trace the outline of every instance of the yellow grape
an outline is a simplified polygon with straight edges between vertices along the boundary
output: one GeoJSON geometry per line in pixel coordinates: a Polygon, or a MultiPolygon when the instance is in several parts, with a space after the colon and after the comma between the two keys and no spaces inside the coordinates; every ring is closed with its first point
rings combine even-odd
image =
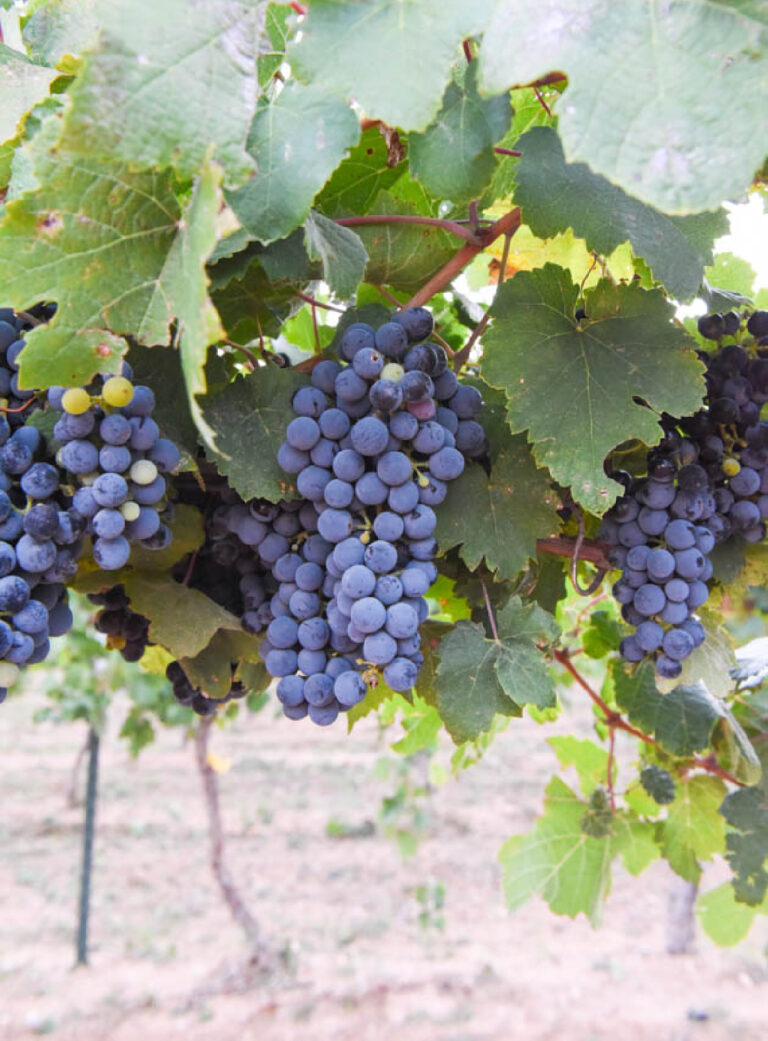
{"type": "Polygon", "coordinates": [[[84,413],[90,408],[91,402],[91,398],[87,391],[82,388],[69,388],[63,395],[61,401],[64,411],[73,415],[79,415],[84,413]]]}
{"type": "Polygon", "coordinates": [[[131,381],[123,377],[113,377],[105,382],[102,393],[102,397],[105,403],[113,407],[122,407],[129,404],[133,396],[134,390],[131,381]]]}

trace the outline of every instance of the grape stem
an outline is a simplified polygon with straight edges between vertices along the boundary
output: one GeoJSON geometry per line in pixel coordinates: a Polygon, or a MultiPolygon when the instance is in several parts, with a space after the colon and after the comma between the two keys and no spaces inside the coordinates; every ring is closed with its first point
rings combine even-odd
{"type": "Polygon", "coordinates": [[[481,578],[481,583],[488,619],[494,640],[498,643],[500,642],[497,626],[494,613],[486,585],[484,580],[481,578]]]}
{"type": "MultiPolygon", "coordinates": [[[[601,570],[609,570],[611,566],[608,555],[609,548],[602,543],[584,538],[581,543],[578,552],[578,559],[596,564],[601,570]]],[[[537,552],[574,558],[576,541],[572,538],[563,536],[553,536],[546,538],[538,539],[536,543],[537,552]]]]}
{"type": "Polygon", "coordinates": [[[608,569],[601,566],[588,587],[582,587],[578,578],[578,565],[581,551],[584,540],[585,529],[583,512],[578,509],[578,534],[574,544],[571,562],[570,577],[575,590],[580,596],[591,597],[599,588],[608,569]]]}
{"type": "MultiPolygon", "coordinates": [[[[492,304],[485,313],[473,331],[464,347],[454,356],[454,370],[459,373],[469,359],[473,347],[486,328],[490,320],[492,304]]],[[[502,254],[496,291],[494,295],[494,304],[497,298],[500,288],[504,281],[508,261],[511,239],[518,227],[514,227],[505,232],[505,241],[502,254]]]]}
{"type": "MultiPolygon", "coordinates": [[[[659,742],[649,735],[628,723],[619,713],[612,709],[608,705],[581,674],[571,661],[571,652],[566,648],[552,651],[554,658],[564,667],[587,694],[603,715],[603,722],[609,729],[612,736],[616,729],[622,730],[649,745],[659,747],[659,742]]],[[[685,770],[700,769],[719,777],[738,787],[742,787],[746,785],[719,765],[714,755],[703,757],[693,757],[685,770]]]]}
{"type": "Polygon", "coordinates": [[[450,232],[464,239],[471,244],[479,244],[482,238],[481,234],[476,233],[456,221],[440,218],[434,218],[401,214],[391,214],[373,215],[369,214],[335,219],[335,223],[344,227],[350,227],[381,224],[411,224],[437,227],[450,232]]]}
{"type": "Polygon", "coordinates": [[[448,286],[476,256],[502,235],[512,236],[521,225],[521,212],[519,207],[515,207],[490,226],[479,231],[477,237],[481,242],[474,244],[469,242],[461,248],[457,252],[406,304],[407,308],[425,305],[436,293],[448,286]]]}

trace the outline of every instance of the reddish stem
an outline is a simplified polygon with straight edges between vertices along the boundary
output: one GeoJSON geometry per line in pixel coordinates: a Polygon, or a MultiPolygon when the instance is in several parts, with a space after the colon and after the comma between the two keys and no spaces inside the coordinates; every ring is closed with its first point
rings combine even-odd
{"type": "Polygon", "coordinates": [[[499,237],[506,234],[511,236],[521,225],[521,211],[517,206],[487,228],[481,230],[476,237],[481,240],[479,244],[468,244],[463,247],[408,301],[405,307],[412,307],[424,305],[437,293],[450,284],[473,259],[499,237]]]}
{"type": "Polygon", "coordinates": [[[296,294],[298,298],[314,307],[318,307],[323,309],[340,313],[345,313],[345,309],[332,304],[321,302],[309,295],[300,292],[296,294]]]}
{"type": "Polygon", "coordinates": [[[472,51],[471,46],[469,39],[465,39],[462,44],[464,55],[466,59],[467,63],[471,63],[473,59],[472,51]]]}
{"type": "MultiPolygon", "coordinates": [[[[596,564],[601,569],[610,570],[611,566],[608,556],[609,548],[603,544],[594,540],[584,539],[579,549],[578,559],[596,564]]],[[[544,539],[538,539],[536,544],[537,552],[573,558],[576,539],[562,536],[552,536],[544,539]]]]}
{"type": "Polygon", "coordinates": [[[498,154],[515,157],[519,157],[523,154],[519,151],[499,146],[494,146],[493,151],[498,154]]]}
{"type": "Polygon", "coordinates": [[[366,215],[342,218],[338,218],[335,222],[341,226],[350,227],[381,224],[389,224],[396,223],[434,226],[453,233],[473,244],[477,243],[480,236],[457,222],[439,218],[433,218],[400,214],[366,215]]]}
{"type": "MultiPolygon", "coordinates": [[[[571,656],[567,649],[553,651],[553,657],[565,668],[588,695],[604,716],[604,723],[609,727],[611,743],[613,739],[616,728],[628,733],[647,744],[658,747],[659,742],[630,724],[617,712],[611,709],[601,697],[580,673],[570,660],[571,656]]],[[[701,769],[739,787],[746,785],[719,765],[714,755],[703,757],[692,757],[689,769],[701,769]]],[[[614,754],[609,746],[609,763],[614,754]]]]}
{"type": "Polygon", "coordinates": [[[537,99],[547,114],[551,119],[552,113],[549,107],[546,102],[543,98],[538,87],[534,87],[534,92],[537,99]]]}
{"type": "Polygon", "coordinates": [[[36,396],[27,400],[23,405],[17,408],[12,408],[0,407],[0,412],[10,414],[21,413],[37,400],[36,396]]]}
{"type": "Polygon", "coordinates": [[[306,15],[307,11],[307,8],[296,0],[290,0],[289,5],[294,11],[296,13],[300,15],[306,15]]]}

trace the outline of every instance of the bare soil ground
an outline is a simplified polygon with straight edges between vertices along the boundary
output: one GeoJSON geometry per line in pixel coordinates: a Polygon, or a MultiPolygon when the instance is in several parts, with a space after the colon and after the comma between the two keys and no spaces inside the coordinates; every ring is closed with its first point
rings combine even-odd
{"type": "MultiPolygon", "coordinates": [[[[431,795],[419,851],[407,862],[377,821],[381,800],[397,788],[397,761],[368,720],[348,739],[342,727],[325,730],[275,719],[271,711],[214,735],[213,750],[233,763],[220,779],[231,872],[287,965],[266,980],[247,968],[243,937],[222,904],[209,870],[205,816],[192,746],[168,731],[134,764],[113,732],[104,740],[94,883],[91,967],[72,969],[82,810],[67,808],[65,791],[83,732],[76,726],[32,725],[31,717],[41,700],[31,696],[4,704],[0,717],[0,1040],[19,1041],[47,1034],[61,1041],[229,1041],[389,1041],[394,1035],[412,1041],[614,1041],[768,1041],[768,921],[761,921],[744,945],[721,951],[700,935],[693,955],[673,957],[664,953],[665,912],[670,875],[658,864],[639,883],[618,872],[601,928],[557,918],[539,901],[510,916],[502,904],[496,855],[503,838],[528,826],[539,810],[543,785],[555,765],[539,726],[516,720],[480,764],[431,795]],[[419,923],[418,885],[445,886],[444,926],[419,923]],[[329,820],[357,828],[360,838],[329,838],[329,820]]],[[[715,868],[705,876],[705,888],[720,879],[715,868]]]]}

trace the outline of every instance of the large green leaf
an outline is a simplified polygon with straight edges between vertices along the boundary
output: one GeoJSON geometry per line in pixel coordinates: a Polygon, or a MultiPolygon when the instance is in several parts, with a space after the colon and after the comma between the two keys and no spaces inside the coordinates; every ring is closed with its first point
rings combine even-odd
{"type": "Polygon", "coordinates": [[[359,215],[371,212],[371,204],[380,190],[388,190],[403,174],[401,147],[395,154],[390,154],[385,135],[378,126],[363,131],[358,143],[336,169],[330,179],[315,200],[315,207],[328,216],[359,215]]]}
{"type": "Polygon", "coordinates": [[[680,781],[676,786],[675,800],[669,806],[663,832],[663,852],[671,867],[682,877],[696,882],[700,875],[699,860],[709,860],[714,854],[723,852],[725,844],[725,829],[724,822],[718,811],[726,792],[725,784],[716,777],[699,775],[680,781]]]}
{"type": "Polygon", "coordinates": [[[441,108],[434,122],[421,134],[412,134],[409,138],[409,157],[411,172],[434,197],[458,203],[476,198],[482,194],[493,176],[497,161],[492,146],[507,132],[512,116],[508,93],[482,99],[476,90],[476,62],[467,67],[463,85],[452,81],[446,90],[441,108]]]}
{"type": "Polygon", "coordinates": [[[219,471],[228,477],[232,485],[245,500],[261,496],[274,501],[293,495],[295,478],[284,473],[277,464],[276,455],[291,417],[291,400],[297,389],[307,383],[307,377],[292,370],[268,366],[235,381],[214,397],[206,400],[204,407],[204,419],[215,433],[218,452],[214,457],[219,471]]]}
{"type": "Polygon", "coordinates": [[[546,473],[536,467],[524,437],[506,437],[505,443],[494,459],[490,476],[478,463],[469,463],[461,477],[450,483],[446,499],[438,511],[437,539],[443,553],[455,546],[460,546],[460,555],[470,569],[474,570],[482,560],[502,578],[510,578],[519,573],[536,553],[536,539],[558,530],[557,498],[550,486],[546,473]]]}
{"type": "Polygon", "coordinates": [[[0,43],[0,96],[2,100],[0,107],[0,143],[13,138],[22,116],[47,96],[50,84],[57,74],[55,70],[34,64],[4,44],[0,43]]]}
{"type": "Polygon", "coordinates": [[[737,900],[750,905],[757,905],[763,902],[768,892],[768,803],[763,788],[747,787],[730,793],[723,802],[720,811],[730,827],[726,837],[728,861],[734,873],[733,888],[737,900]]]}
{"type": "Polygon", "coordinates": [[[207,645],[197,655],[180,658],[180,663],[192,683],[212,698],[222,698],[230,691],[233,676],[231,666],[240,662],[259,662],[258,638],[241,631],[219,630],[207,645]]]}
{"type": "MultiPolygon", "coordinates": [[[[458,250],[460,241],[440,227],[403,223],[383,223],[356,227],[369,258],[365,280],[380,285],[387,284],[405,292],[416,291],[458,250]]],[[[403,176],[389,191],[380,191],[370,205],[374,215],[438,216],[437,207],[422,186],[403,176]]]]}
{"type": "Polygon", "coordinates": [[[442,639],[437,650],[440,660],[436,675],[437,707],[448,731],[456,743],[474,739],[490,728],[495,714],[520,715],[519,705],[529,703],[541,708],[555,704],[554,691],[544,657],[536,645],[552,643],[558,631],[552,618],[536,604],[525,604],[513,596],[496,616],[499,639],[488,639],[483,627],[470,621],[461,621],[442,639]]]}
{"type": "Polygon", "coordinates": [[[241,630],[240,620],[199,591],[177,583],[167,574],[152,574],[145,572],[123,572],[121,578],[134,610],[151,619],[150,639],[164,647],[177,658],[194,657],[205,648],[219,629],[241,630]]]}
{"type": "MultiPolygon", "coordinates": [[[[698,897],[696,908],[698,918],[702,928],[709,938],[722,947],[735,946],[746,937],[759,911],[757,907],[753,907],[738,901],[735,897],[733,886],[729,883],[724,883],[698,897]]],[[[762,907],[762,913],[768,913],[768,908],[762,907]]]]}
{"type": "Polygon", "coordinates": [[[216,217],[221,205],[220,169],[213,167],[206,159],[182,219],[179,233],[172,244],[160,280],[161,290],[168,300],[169,309],[176,318],[176,336],[190,409],[197,426],[209,447],[213,448],[213,432],[204,422],[197,397],[206,392],[205,365],[209,345],[224,337],[224,332],[217,312],[209,298],[205,264],[216,243],[216,217]]]}
{"type": "Polygon", "coordinates": [[[99,28],[96,12],[97,0],[46,0],[37,5],[25,22],[23,35],[30,54],[35,59],[50,65],[57,65],[65,55],[80,55],[95,37],[99,28]]]}
{"type": "Polygon", "coordinates": [[[224,167],[227,184],[240,183],[254,166],[246,151],[246,142],[258,95],[257,60],[267,4],[259,0],[227,0],[201,4],[195,0],[133,0],[129,11],[124,0],[103,0],[98,7],[100,35],[71,91],[72,106],[65,125],[64,144],[71,152],[129,162],[134,168],[173,166],[184,178],[194,176],[209,153],[224,167]]]}
{"type": "Polygon", "coordinates": [[[306,86],[294,81],[287,84],[271,103],[260,108],[254,119],[248,139],[248,150],[255,157],[257,168],[247,185],[228,194],[228,202],[245,228],[263,243],[285,237],[305,220],[313,199],[343,158],[347,150],[355,145],[360,135],[359,121],[348,105],[316,85],[306,86]]]}
{"type": "Polygon", "coordinates": [[[584,297],[588,320],[580,324],[574,317],[579,290],[565,270],[549,263],[541,269],[520,273],[503,285],[492,308],[494,319],[485,337],[484,378],[493,385],[505,388],[509,401],[509,421],[513,431],[527,430],[536,458],[592,512],[605,513],[621,489],[604,475],[603,460],[618,443],[634,438],[655,444],[661,433],[655,409],[690,416],[702,402],[702,367],[683,332],[672,324],[673,308],[660,291],[646,291],[633,284],[616,286],[604,279],[584,297]],[[643,398],[651,408],[635,401],[643,398]]]}
{"type": "Polygon", "coordinates": [[[0,280],[5,301],[21,310],[42,299],[58,301],[59,306],[53,322],[32,331],[21,357],[21,377],[24,387],[86,384],[96,372],[116,372],[125,344],[113,334],[128,334],[147,344],[168,343],[171,324],[180,317],[193,355],[212,332],[214,315],[205,304],[204,254],[212,240],[215,214],[215,179],[212,170],[204,173],[186,211],[182,213],[167,176],[131,173],[125,166],[48,149],[56,120],[51,118],[31,143],[40,187],[8,203],[0,230],[0,280]]]}
{"type": "Polygon", "coordinates": [[[670,753],[681,756],[691,755],[708,747],[716,723],[725,717],[723,708],[701,683],[690,686],[679,686],[667,694],[661,694],[656,687],[653,666],[645,662],[632,675],[619,661],[612,662],[612,674],[618,707],[627,714],[632,723],[654,738],[670,753]]]}
{"type": "Polygon", "coordinates": [[[289,48],[288,57],[298,76],[345,97],[355,99],[367,115],[406,130],[423,130],[435,116],[449,76],[451,64],[463,39],[481,30],[489,8],[488,0],[374,0],[313,0],[302,26],[301,39],[289,48]]]}
{"type": "Polygon", "coordinates": [[[305,241],[310,259],[322,262],[324,279],[335,293],[342,298],[348,298],[353,295],[363,277],[368,257],[360,238],[351,229],[341,226],[319,213],[312,210],[307,218],[305,226],[305,241]]]}
{"type": "Polygon", "coordinates": [[[587,835],[581,826],[587,807],[559,777],[553,777],[547,788],[543,814],[530,834],[513,836],[503,845],[499,854],[506,904],[513,910],[535,895],[541,896],[554,912],[573,917],[583,912],[591,921],[596,919],[611,883],[610,866],[618,851],[618,845],[612,834],[599,839],[587,835]]]}
{"type": "Polygon", "coordinates": [[[685,217],[670,217],[640,202],[601,176],[593,173],[585,163],[565,163],[561,142],[554,129],[538,126],[522,136],[516,146],[522,153],[517,170],[515,200],[522,208],[524,220],[536,235],[546,239],[570,227],[576,235],[584,239],[591,250],[606,256],[628,239],[635,253],[649,264],[655,277],[676,297],[683,300],[692,298],[700,287],[705,266],[711,262],[713,240],[728,230],[727,216],[724,210],[685,217]]]}
{"type": "Polygon", "coordinates": [[[555,70],[568,74],[569,86],[556,107],[567,159],[581,161],[634,195],[667,213],[695,213],[719,206],[723,198],[742,195],[766,154],[765,136],[755,130],[763,125],[768,92],[765,17],[757,5],[681,0],[660,4],[639,0],[611,3],[591,0],[497,0],[484,35],[481,57],[483,86],[492,94],[555,70]]]}

